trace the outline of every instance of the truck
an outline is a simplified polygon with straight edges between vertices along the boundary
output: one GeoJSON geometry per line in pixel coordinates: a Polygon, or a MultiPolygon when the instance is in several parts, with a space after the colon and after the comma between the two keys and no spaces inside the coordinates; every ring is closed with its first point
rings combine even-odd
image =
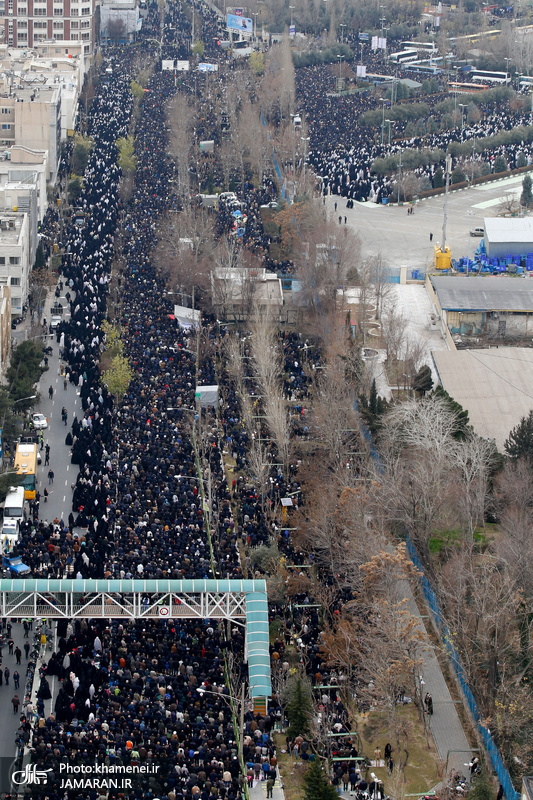
{"type": "Polygon", "coordinates": [[[30,567],[23,563],[21,556],[5,555],[4,553],[3,558],[3,567],[5,572],[8,572],[11,578],[19,578],[27,576],[31,574],[31,570],[30,567]]]}
{"type": "Polygon", "coordinates": [[[18,487],[10,487],[3,504],[3,515],[0,538],[0,552],[5,553],[10,553],[18,540],[20,531],[20,527],[25,518],[25,493],[23,485],[18,487]]]}

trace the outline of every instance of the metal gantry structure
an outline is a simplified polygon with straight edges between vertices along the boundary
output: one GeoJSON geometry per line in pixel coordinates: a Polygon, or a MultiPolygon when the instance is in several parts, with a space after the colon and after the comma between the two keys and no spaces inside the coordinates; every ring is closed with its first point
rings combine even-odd
{"type": "Polygon", "coordinates": [[[245,628],[245,659],[248,664],[250,698],[266,698],[271,695],[268,608],[265,580],[222,580],[204,579],[182,580],[127,580],[1,579],[0,584],[1,613],[4,618],[44,618],[48,620],[69,619],[119,619],[123,620],[148,619],[170,620],[191,619],[219,621],[228,620],[245,628]]]}

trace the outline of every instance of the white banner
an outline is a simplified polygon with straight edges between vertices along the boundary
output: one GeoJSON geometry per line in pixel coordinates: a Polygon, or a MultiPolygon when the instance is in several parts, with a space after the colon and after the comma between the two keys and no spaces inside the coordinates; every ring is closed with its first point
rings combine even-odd
{"type": "Polygon", "coordinates": [[[387,39],[385,38],[379,37],[378,40],[378,49],[382,49],[386,50],[387,48],[387,39]]]}
{"type": "Polygon", "coordinates": [[[377,50],[378,48],[378,38],[377,36],[373,36],[371,40],[371,49],[373,50],[377,50]]]}
{"type": "Polygon", "coordinates": [[[356,72],[356,77],[361,78],[367,77],[366,76],[366,65],[357,65],[356,72]]]}
{"type": "Polygon", "coordinates": [[[177,60],[176,63],[176,70],[179,71],[188,71],[190,67],[190,64],[188,60],[177,60]]]}

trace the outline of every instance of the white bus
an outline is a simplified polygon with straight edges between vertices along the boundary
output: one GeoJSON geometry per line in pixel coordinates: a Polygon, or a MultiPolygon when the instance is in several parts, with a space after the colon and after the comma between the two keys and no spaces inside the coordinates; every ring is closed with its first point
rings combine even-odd
{"type": "Polygon", "coordinates": [[[390,54],[390,61],[394,63],[407,63],[419,60],[418,59],[418,52],[415,50],[405,50],[390,54]]]}

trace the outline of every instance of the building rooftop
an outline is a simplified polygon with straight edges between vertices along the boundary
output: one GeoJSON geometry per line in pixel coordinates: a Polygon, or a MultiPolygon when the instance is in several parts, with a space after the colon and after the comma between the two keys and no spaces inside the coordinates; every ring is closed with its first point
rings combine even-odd
{"type": "Polygon", "coordinates": [[[529,311],[533,312],[533,280],[521,277],[497,276],[451,276],[432,276],[431,280],[437,294],[440,305],[443,310],[454,311],[515,311],[520,312],[529,311]]]}
{"type": "Polygon", "coordinates": [[[520,242],[529,243],[533,242],[533,219],[529,218],[512,218],[510,219],[489,217],[484,219],[485,235],[490,243],[520,242]]]}
{"type": "Polygon", "coordinates": [[[510,432],[533,407],[533,348],[498,347],[489,349],[450,351],[433,351],[432,355],[438,375],[444,389],[469,412],[470,422],[478,435],[495,440],[499,450],[503,450],[504,444],[510,432]]]}

